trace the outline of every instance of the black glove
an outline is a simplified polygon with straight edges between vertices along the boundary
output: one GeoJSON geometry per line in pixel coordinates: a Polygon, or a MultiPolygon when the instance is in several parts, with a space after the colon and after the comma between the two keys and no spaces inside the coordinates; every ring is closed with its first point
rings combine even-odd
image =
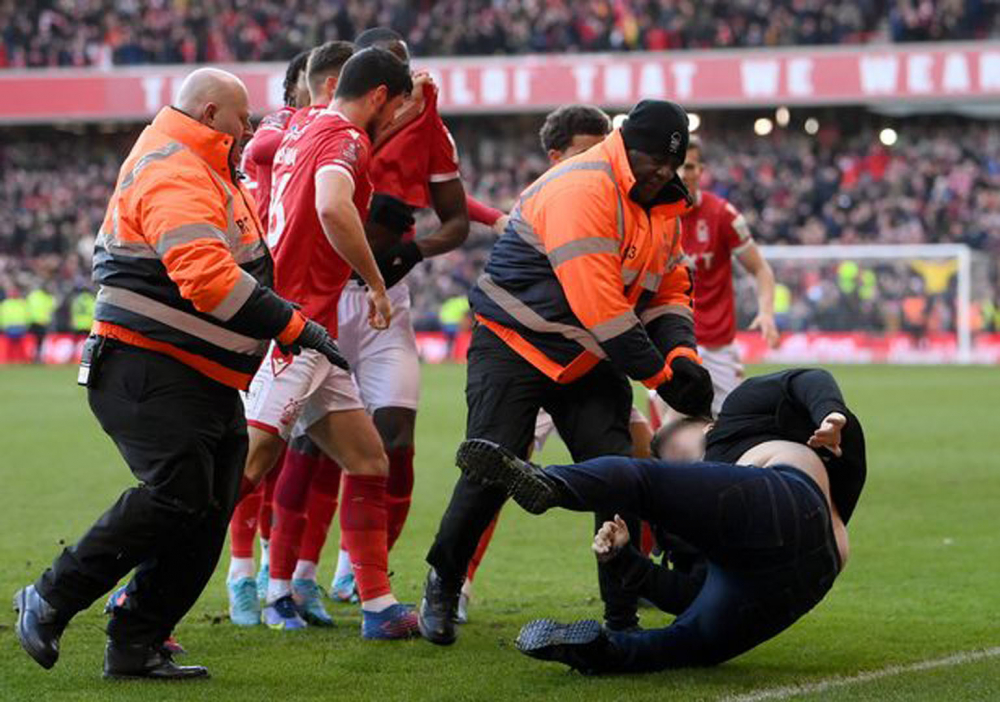
{"type": "Polygon", "coordinates": [[[709,372],[702,366],[687,357],[677,357],[671,363],[673,378],[657,388],[657,393],[669,406],[678,412],[689,416],[706,417],[710,416],[714,390],[709,372]]]}
{"type": "Polygon", "coordinates": [[[279,347],[283,353],[297,355],[304,348],[316,350],[322,354],[334,365],[346,371],[350,371],[350,367],[346,359],[342,356],[336,343],[323,326],[312,320],[306,320],[305,325],[296,339],[290,345],[283,345],[279,343],[279,347]]]}
{"type": "Polygon", "coordinates": [[[415,241],[411,241],[394,245],[386,251],[375,258],[385,283],[386,289],[390,288],[403,279],[408,272],[424,258],[415,241]]]}

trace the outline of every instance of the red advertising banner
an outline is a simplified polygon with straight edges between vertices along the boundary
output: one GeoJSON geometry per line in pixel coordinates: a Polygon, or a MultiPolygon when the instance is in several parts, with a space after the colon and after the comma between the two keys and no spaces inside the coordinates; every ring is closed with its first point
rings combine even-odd
{"type": "MultiPolygon", "coordinates": [[[[623,109],[644,98],[670,98],[690,108],[828,104],[851,104],[995,100],[1000,98],[1000,41],[896,45],[607,54],[540,55],[415,60],[415,67],[429,69],[441,90],[441,107],[446,114],[543,111],[570,102],[585,102],[623,109]]],[[[0,122],[15,123],[146,119],[171,100],[191,66],[149,66],[133,68],[0,70],[0,122]]],[[[254,111],[259,114],[279,108],[282,97],[283,64],[239,64],[225,67],[242,77],[248,86],[254,111]]]]}
{"type": "MultiPolygon", "coordinates": [[[[958,344],[955,334],[935,334],[918,339],[910,335],[901,333],[882,335],[857,332],[822,332],[784,333],[778,349],[769,349],[758,333],[740,331],[736,340],[742,361],[748,364],[767,363],[780,365],[858,363],[921,364],[949,364],[958,362],[958,344]]],[[[422,360],[429,364],[449,361],[464,362],[471,338],[469,332],[459,333],[453,340],[441,332],[417,332],[417,344],[422,360]]],[[[40,359],[45,364],[65,364],[78,362],[84,338],[68,333],[50,333],[44,337],[40,359]]],[[[36,339],[30,335],[11,338],[0,334],[0,365],[14,363],[30,363],[36,358],[36,339]]],[[[975,364],[1000,365],[1000,333],[974,335],[970,360],[975,364]]]]}

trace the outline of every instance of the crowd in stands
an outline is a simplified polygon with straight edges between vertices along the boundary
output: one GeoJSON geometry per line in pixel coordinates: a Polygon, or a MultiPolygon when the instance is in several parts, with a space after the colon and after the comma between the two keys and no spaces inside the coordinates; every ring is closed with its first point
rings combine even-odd
{"type": "MultiPolygon", "coordinates": [[[[874,128],[843,136],[827,126],[813,137],[791,127],[761,139],[728,115],[724,121],[707,120],[702,129],[708,167],[703,185],[731,200],[745,215],[757,240],[764,245],[965,242],[994,263],[1000,256],[1000,125],[954,118],[910,119],[899,124],[899,140],[891,148],[879,144],[874,128]]],[[[0,295],[26,292],[42,283],[64,300],[87,285],[92,245],[121,161],[136,133],[82,134],[23,129],[6,131],[0,139],[0,273],[0,295]]],[[[954,329],[954,276],[938,276],[899,262],[840,269],[829,261],[812,267],[778,268],[778,279],[787,285],[787,307],[781,310],[783,327],[790,330],[867,328],[879,330],[954,329]],[[928,291],[927,280],[944,280],[928,291]],[[916,311],[917,297],[926,301],[925,307],[916,311]]],[[[449,119],[460,152],[466,186],[480,199],[508,211],[520,191],[547,168],[537,141],[538,117],[449,119]]],[[[435,328],[443,301],[465,294],[484,264],[494,237],[490,229],[476,226],[463,250],[421,263],[411,276],[415,319],[421,328],[435,328]]],[[[975,289],[982,302],[998,302],[995,264],[992,275],[981,278],[975,289]]],[[[989,312],[981,328],[1000,330],[1000,318],[989,312]]],[[[748,320],[752,315],[753,294],[741,296],[749,306],[740,312],[748,320]]],[[[435,225],[429,213],[418,220],[421,230],[435,225]]]]}
{"type": "Polygon", "coordinates": [[[364,28],[385,24],[402,33],[417,56],[510,54],[579,51],[618,51],[939,40],[979,39],[999,34],[997,3],[991,0],[579,0],[293,0],[203,0],[0,0],[0,67],[114,65],[287,60],[301,48],[333,39],[351,39],[364,28]]]}

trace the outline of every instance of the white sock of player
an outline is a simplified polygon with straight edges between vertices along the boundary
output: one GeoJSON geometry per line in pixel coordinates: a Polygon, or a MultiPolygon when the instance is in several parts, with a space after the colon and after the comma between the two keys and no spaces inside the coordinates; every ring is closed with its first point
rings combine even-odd
{"type": "Polygon", "coordinates": [[[261,558],[261,562],[262,566],[269,563],[269,539],[260,538],[261,558]]]}
{"type": "Polygon", "coordinates": [[[377,597],[362,603],[362,610],[375,613],[381,612],[387,608],[398,603],[398,601],[392,593],[377,597]]]}
{"type": "Polygon", "coordinates": [[[466,578],[462,585],[461,592],[463,594],[470,600],[473,586],[473,581],[467,578],[466,578]]]}
{"type": "Polygon", "coordinates": [[[282,597],[291,595],[291,580],[281,580],[270,578],[268,584],[266,601],[269,606],[282,597]]]}
{"type": "Polygon", "coordinates": [[[298,560],[293,575],[293,580],[309,580],[316,581],[316,576],[317,564],[314,562],[306,560],[298,560]]]}
{"type": "Polygon", "coordinates": [[[241,558],[231,557],[227,580],[234,581],[245,578],[253,578],[255,571],[254,558],[241,558]]]}
{"type": "Polygon", "coordinates": [[[339,553],[337,566],[335,574],[335,579],[339,579],[352,573],[352,567],[349,553],[345,550],[341,549],[339,553]]]}

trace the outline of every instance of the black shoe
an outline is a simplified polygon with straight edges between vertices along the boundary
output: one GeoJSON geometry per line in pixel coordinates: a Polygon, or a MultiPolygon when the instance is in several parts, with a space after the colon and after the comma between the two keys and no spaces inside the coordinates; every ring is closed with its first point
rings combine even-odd
{"type": "Polygon", "coordinates": [[[16,592],[13,602],[14,611],[18,613],[16,624],[16,634],[23,649],[43,668],[51,669],[59,658],[59,641],[69,619],[61,616],[37,591],[34,585],[30,585],[16,592]]]}
{"type": "Polygon", "coordinates": [[[523,627],[515,643],[516,647],[523,653],[536,659],[561,662],[585,674],[590,675],[614,671],[619,655],[598,621],[584,620],[565,625],[546,619],[532,621],[523,627]]]}
{"type": "Polygon", "coordinates": [[[104,678],[117,680],[134,679],[143,679],[174,681],[209,678],[208,668],[201,666],[180,666],[173,662],[170,652],[161,644],[152,645],[146,644],[122,644],[109,640],[106,649],[103,674],[104,678]]]}
{"type": "Polygon", "coordinates": [[[454,585],[447,584],[439,577],[435,569],[431,568],[427,577],[424,594],[418,610],[418,624],[421,635],[427,640],[438,645],[449,645],[455,642],[457,636],[455,623],[461,586],[461,582],[454,585]]]}
{"type": "Polygon", "coordinates": [[[559,501],[558,485],[541,467],[517,457],[505,448],[491,441],[480,439],[471,439],[463,442],[458,449],[456,459],[457,465],[469,479],[479,483],[503,485],[515,501],[529,513],[540,514],[557,505],[559,501]]]}

